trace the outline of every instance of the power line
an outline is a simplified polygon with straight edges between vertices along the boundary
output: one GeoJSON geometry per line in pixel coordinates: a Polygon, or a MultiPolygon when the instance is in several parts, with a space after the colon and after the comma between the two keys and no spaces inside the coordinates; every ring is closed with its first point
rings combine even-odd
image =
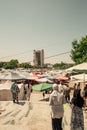
{"type": "Polygon", "coordinates": [[[44,58],[46,59],[58,56],[63,55],[69,53],[70,53],[70,51],[68,52],[61,53],[54,55],[44,58]]]}
{"type": "MultiPolygon", "coordinates": [[[[47,57],[43,58],[46,59],[47,59],[58,56],[70,53],[70,51],[62,53],[61,53],[54,55],[47,57]]],[[[32,62],[34,61],[30,61],[28,62],[32,62]]]]}
{"type": "MultiPolygon", "coordinates": [[[[6,56],[0,58],[1,59],[9,57],[15,56],[27,53],[30,51],[33,51],[31,50],[27,51],[26,51],[19,53],[15,54],[6,56]]],[[[61,53],[60,53],[46,57],[44,58],[47,59],[58,56],[70,53],[70,51],[67,52],[61,53]]],[[[32,62],[34,61],[30,61],[28,62],[32,62]]]]}
{"type": "MultiPolygon", "coordinates": [[[[33,50],[24,51],[22,52],[2,57],[0,59],[7,58],[7,57],[17,56],[18,55],[24,54],[27,53],[33,50]]],[[[47,46],[43,46],[43,47],[37,48],[38,51],[40,48],[45,48],[46,47],[47,48],[47,46]]],[[[34,50],[34,49],[33,49],[34,50]]]]}
{"type": "Polygon", "coordinates": [[[25,52],[18,53],[11,55],[5,56],[0,58],[1,59],[9,57],[15,56],[27,53],[30,51],[23,51],[25,52]]]}
{"type": "MultiPolygon", "coordinates": [[[[17,56],[18,55],[24,54],[29,52],[33,50],[24,51],[24,52],[16,53],[16,54],[8,55],[8,56],[1,57],[0,59],[7,58],[7,57],[17,56]]],[[[43,46],[42,48],[45,48],[46,47],[47,48],[47,46],[43,46]]],[[[39,50],[40,48],[36,49],[39,50]]],[[[34,50],[34,49],[33,49],[34,50]]]]}

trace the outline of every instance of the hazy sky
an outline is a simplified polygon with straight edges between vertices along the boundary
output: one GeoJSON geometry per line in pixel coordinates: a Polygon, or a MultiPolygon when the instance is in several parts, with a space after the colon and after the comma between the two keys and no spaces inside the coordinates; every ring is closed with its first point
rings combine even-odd
{"type": "MultiPolygon", "coordinates": [[[[44,49],[45,55],[45,57],[48,57],[63,53],[68,52],[72,49],[72,44],[71,44],[74,39],[80,40],[81,38],[87,34],[87,0],[0,0],[0,61],[5,61],[13,59],[18,59],[19,62],[24,62],[33,61],[33,50],[44,49]]],[[[45,59],[45,62],[48,62],[55,63],[63,61],[64,62],[71,62],[71,58],[69,57],[70,53],[62,55],[53,57],[45,59]]]]}

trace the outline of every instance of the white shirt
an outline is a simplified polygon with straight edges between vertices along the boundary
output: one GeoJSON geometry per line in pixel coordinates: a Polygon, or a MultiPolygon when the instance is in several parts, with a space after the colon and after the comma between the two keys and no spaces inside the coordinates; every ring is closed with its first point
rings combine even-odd
{"type": "Polygon", "coordinates": [[[51,106],[51,114],[52,118],[59,118],[63,117],[64,110],[63,105],[64,103],[65,105],[66,101],[64,95],[63,95],[56,90],[53,90],[53,91],[50,96],[49,103],[51,106]]]}

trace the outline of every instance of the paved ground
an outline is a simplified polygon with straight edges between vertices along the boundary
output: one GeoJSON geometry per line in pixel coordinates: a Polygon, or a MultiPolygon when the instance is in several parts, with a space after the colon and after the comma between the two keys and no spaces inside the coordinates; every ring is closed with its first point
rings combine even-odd
{"type": "MultiPolygon", "coordinates": [[[[40,94],[36,93],[32,93],[31,96],[30,102],[26,101],[27,102],[22,101],[21,100],[19,104],[13,104],[13,102],[11,101],[0,101],[0,110],[5,110],[1,112],[3,114],[0,114],[0,130],[49,130],[53,129],[51,127],[50,108],[47,98],[48,100],[49,95],[46,95],[45,99],[43,99],[43,97],[41,93],[40,94]]],[[[66,104],[65,108],[65,112],[63,122],[63,130],[70,130],[70,117],[71,109],[68,104],[67,106],[66,104]]],[[[85,130],[87,130],[87,114],[85,111],[84,113],[84,118],[85,130]]]]}

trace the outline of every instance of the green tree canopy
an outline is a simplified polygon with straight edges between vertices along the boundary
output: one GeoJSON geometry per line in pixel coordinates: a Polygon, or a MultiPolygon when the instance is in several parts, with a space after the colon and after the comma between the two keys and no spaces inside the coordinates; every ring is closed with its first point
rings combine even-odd
{"type": "Polygon", "coordinates": [[[68,63],[60,62],[62,63],[57,63],[52,66],[56,69],[62,69],[60,70],[66,69],[74,65],[71,63],[72,64],[68,63]]]}
{"type": "Polygon", "coordinates": [[[79,42],[76,40],[75,39],[72,43],[72,47],[70,56],[73,61],[77,64],[84,63],[82,62],[87,62],[87,36],[83,37],[82,38],[79,42]]]}
{"type": "Polygon", "coordinates": [[[14,69],[18,67],[18,60],[16,60],[12,59],[12,60],[9,61],[11,62],[5,62],[3,66],[5,69],[14,69]]]}
{"type": "Polygon", "coordinates": [[[27,69],[33,67],[29,64],[31,63],[22,63],[21,62],[20,67],[25,68],[27,69]]]}

